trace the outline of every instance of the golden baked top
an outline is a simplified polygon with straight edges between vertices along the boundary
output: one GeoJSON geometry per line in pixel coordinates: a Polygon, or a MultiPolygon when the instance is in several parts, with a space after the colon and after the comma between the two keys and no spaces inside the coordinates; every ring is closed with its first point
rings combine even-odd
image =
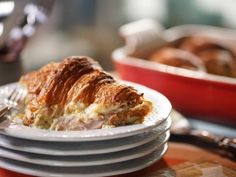
{"type": "Polygon", "coordinates": [[[73,56],[65,59],[60,63],[52,63],[45,66],[38,70],[25,75],[20,79],[20,83],[25,86],[28,91],[26,101],[25,114],[23,118],[24,124],[30,126],[35,126],[41,128],[47,128],[59,130],[74,130],[100,128],[107,126],[117,126],[136,123],[141,123],[151,109],[151,103],[143,98],[143,95],[138,93],[134,88],[120,83],[107,73],[102,70],[102,69],[95,61],[88,57],[77,57],[73,56]]]}
{"type": "Polygon", "coordinates": [[[236,51],[234,45],[228,42],[224,41],[220,41],[209,37],[197,36],[190,36],[188,37],[184,37],[170,43],[160,49],[158,49],[150,55],[149,59],[160,63],[178,67],[190,69],[194,70],[205,71],[209,73],[214,74],[232,77],[236,77],[236,51]]]}

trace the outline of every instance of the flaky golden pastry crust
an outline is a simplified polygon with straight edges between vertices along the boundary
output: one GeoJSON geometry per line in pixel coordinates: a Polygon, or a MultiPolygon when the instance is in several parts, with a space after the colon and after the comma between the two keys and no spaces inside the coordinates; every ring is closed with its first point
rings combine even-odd
{"type": "Polygon", "coordinates": [[[151,109],[151,103],[143,99],[143,94],[138,94],[134,88],[118,83],[115,79],[101,69],[101,68],[95,61],[88,57],[68,57],[60,63],[52,63],[45,66],[39,70],[27,74],[20,79],[20,83],[25,86],[28,91],[26,102],[26,109],[24,119],[24,125],[31,125],[42,128],[49,128],[59,130],[90,129],[92,124],[92,128],[100,128],[104,125],[118,126],[136,122],[140,123],[151,109]],[[58,118],[66,115],[76,115],[72,118],[66,119],[58,118]]]}

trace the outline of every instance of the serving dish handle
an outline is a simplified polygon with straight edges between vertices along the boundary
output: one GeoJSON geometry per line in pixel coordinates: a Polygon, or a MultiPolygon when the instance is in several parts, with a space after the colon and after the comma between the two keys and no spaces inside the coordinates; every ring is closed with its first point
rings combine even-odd
{"type": "Polygon", "coordinates": [[[164,31],[164,27],[159,23],[151,19],[144,19],[138,21],[132,22],[128,24],[126,24],[120,27],[119,31],[119,35],[123,38],[125,42],[125,46],[124,49],[127,55],[131,56],[140,57],[145,57],[151,52],[157,48],[165,43],[165,41],[162,37],[162,31],[164,31]]]}

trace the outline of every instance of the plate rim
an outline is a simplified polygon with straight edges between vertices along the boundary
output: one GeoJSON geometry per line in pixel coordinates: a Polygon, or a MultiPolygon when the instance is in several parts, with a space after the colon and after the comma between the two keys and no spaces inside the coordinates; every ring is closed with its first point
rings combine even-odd
{"type": "MultiPolygon", "coordinates": [[[[114,159],[110,159],[106,160],[107,159],[91,161],[83,162],[75,162],[77,161],[71,162],[60,160],[61,161],[43,159],[32,157],[26,157],[23,155],[18,156],[16,152],[8,152],[12,150],[9,150],[5,148],[3,149],[0,147],[0,156],[9,159],[13,159],[13,160],[17,159],[18,161],[25,162],[38,165],[42,165],[58,167],[72,167],[93,166],[97,166],[102,164],[105,165],[121,162],[138,158],[145,156],[149,154],[150,154],[156,150],[160,149],[165,143],[167,143],[170,136],[170,132],[168,131],[162,134],[163,136],[165,133],[165,137],[162,137],[162,141],[155,139],[144,144],[130,149],[124,150],[125,151],[136,151],[139,147],[143,146],[143,148],[137,152],[131,153],[133,152],[128,152],[130,153],[129,155],[116,157],[114,161],[114,159]],[[146,144],[150,144],[146,147],[144,147],[146,144]],[[10,155],[12,157],[9,157],[9,153],[10,155]]],[[[116,151],[121,153],[123,151],[116,151]]],[[[68,159],[71,156],[67,156],[68,159]]],[[[102,154],[96,154],[99,155],[104,155],[102,154]]],[[[111,152],[114,153],[116,152],[111,152]]],[[[36,154],[39,155],[41,154],[36,154]]]]}
{"type": "MultiPolygon", "coordinates": [[[[78,150],[71,151],[59,150],[55,151],[55,149],[44,149],[27,146],[23,146],[25,147],[23,148],[20,146],[4,143],[4,141],[2,141],[0,142],[0,146],[1,146],[8,149],[13,150],[24,152],[28,152],[38,154],[46,155],[61,156],[80,155],[90,155],[99,154],[110,153],[118,151],[125,150],[137,147],[149,142],[152,141],[158,137],[162,135],[168,131],[170,131],[171,122],[171,118],[169,118],[166,126],[166,129],[160,132],[157,132],[155,135],[153,132],[153,135],[143,140],[135,142],[133,142],[128,145],[127,144],[105,149],[104,148],[99,151],[92,150],[88,151],[84,151],[78,150]]],[[[128,138],[130,137],[126,137],[124,138],[128,138]]]]}
{"type": "MultiPolygon", "coordinates": [[[[101,176],[107,176],[124,174],[134,172],[145,168],[152,165],[153,164],[159,160],[164,156],[168,149],[168,143],[164,143],[162,151],[154,156],[147,162],[138,166],[134,166],[134,167],[123,170],[118,170],[109,172],[99,173],[101,174],[96,173],[96,175],[101,176]]],[[[93,174],[77,174],[79,173],[73,174],[69,174],[71,175],[66,174],[62,174],[52,173],[54,174],[45,173],[41,171],[32,171],[32,169],[29,173],[29,167],[26,171],[25,167],[23,170],[21,167],[16,167],[16,165],[13,167],[11,167],[7,166],[6,162],[0,161],[0,163],[1,167],[6,169],[14,171],[20,173],[30,175],[42,176],[57,177],[61,177],[64,175],[66,175],[68,177],[77,177],[81,176],[86,177],[91,177],[95,175],[93,174]]],[[[153,154],[158,152],[154,151],[153,154]]],[[[149,154],[150,155],[153,153],[149,154]]],[[[18,160],[13,160],[16,161],[18,160]]],[[[1,156],[0,158],[1,160],[1,156]]],[[[9,166],[9,163],[8,164],[9,166]]]]}

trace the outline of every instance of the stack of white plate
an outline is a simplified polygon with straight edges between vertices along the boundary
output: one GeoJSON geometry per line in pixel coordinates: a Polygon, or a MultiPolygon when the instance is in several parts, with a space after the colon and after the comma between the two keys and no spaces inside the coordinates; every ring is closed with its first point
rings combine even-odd
{"type": "MultiPolygon", "coordinates": [[[[116,128],[84,131],[54,131],[44,130],[13,124],[6,128],[0,131],[0,166],[7,169],[18,172],[38,176],[65,176],[69,177],[88,176],[108,176],[132,172],[146,167],[152,164],[161,158],[167,150],[167,142],[170,134],[169,129],[171,124],[171,120],[168,116],[171,110],[171,106],[169,102],[164,96],[157,92],[136,84],[128,83],[133,86],[140,92],[144,93],[145,97],[153,102],[154,108],[152,112],[147,116],[142,124],[126,126],[116,128]]],[[[6,90],[10,90],[17,84],[12,84],[0,88],[0,100],[6,90]]]]}

